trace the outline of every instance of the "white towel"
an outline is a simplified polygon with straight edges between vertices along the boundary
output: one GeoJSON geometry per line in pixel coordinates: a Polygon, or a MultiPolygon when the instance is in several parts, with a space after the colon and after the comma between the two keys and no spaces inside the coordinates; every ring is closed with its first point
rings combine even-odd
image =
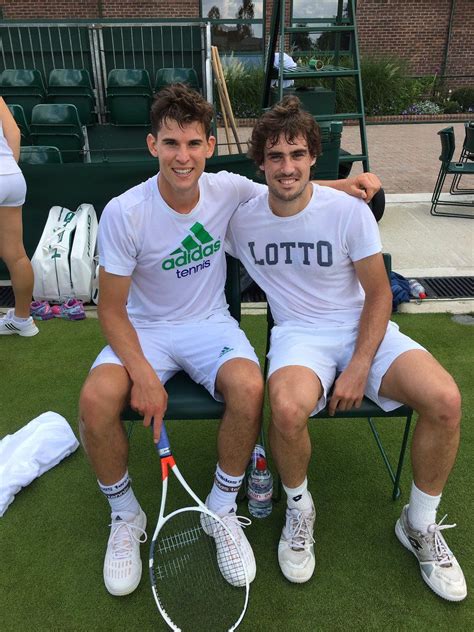
{"type": "Polygon", "coordinates": [[[37,417],[12,435],[5,436],[0,442],[0,518],[4,515],[5,511],[12,502],[16,493],[35,479],[56,465],[64,458],[76,450],[79,444],[66,419],[57,413],[49,411],[37,417]]]}

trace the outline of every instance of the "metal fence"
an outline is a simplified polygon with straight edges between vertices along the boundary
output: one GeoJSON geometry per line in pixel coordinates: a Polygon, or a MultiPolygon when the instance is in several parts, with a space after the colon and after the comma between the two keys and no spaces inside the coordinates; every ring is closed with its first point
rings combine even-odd
{"type": "Polygon", "coordinates": [[[27,23],[11,22],[0,26],[0,72],[4,69],[36,68],[42,72],[46,84],[51,70],[58,68],[85,69],[89,71],[96,92],[99,120],[105,120],[105,94],[109,70],[117,68],[147,69],[153,84],[158,68],[190,67],[196,69],[205,97],[212,102],[212,86],[210,54],[211,39],[209,22],[184,22],[108,23],[104,22],[84,23],[48,23],[32,25],[27,23]]]}

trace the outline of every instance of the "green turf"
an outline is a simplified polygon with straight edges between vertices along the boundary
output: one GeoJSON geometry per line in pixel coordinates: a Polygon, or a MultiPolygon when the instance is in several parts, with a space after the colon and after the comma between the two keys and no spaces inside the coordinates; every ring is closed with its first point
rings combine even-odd
{"type": "MultiPolygon", "coordinates": [[[[253,522],[246,532],[255,550],[258,569],[242,631],[306,632],[316,630],[472,630],[474,618],[473,596],[458,605],[438,599],[422,582],[415,558],[396,541],[393,528],[409,489],[411,477],[408,459],[402,476],[403,500],[391,502],[391,486],[366,422],[359,420],[318,420],[310,423],[314,452],[309,477],[317,508],[317,566],[314,578],[307,585],[289,585],[279,572],[276,549],[284,513],[284,502],[277,503],[270,518],[253,522]]],[[[32,629],[42,631],[154,631],[167,629],[155,609],[147,574],[148,546],[142,547],[145,574],[136,593],[121,599],[108,595],[102,584],[102,563],[108,532],[107,507],[81,449],[20,492],[0,522],[0,630],[20,632],[32,629]]],[[[1,377],[0,384],[0,436],[16,431],[37,415],[50,409],[66,416],[77,435],[77,401],[81,385],[102,342],[97,320],[78,322],[53,321],[40,324],[41,334],[32,339],[0,338],[1,377]]],[[[453,323],[448,315],[401,316],[396,317],[403,330],[425,344],[455,377],[464,397],[463,435],[458,459],[442,501],[440,512],[449,512],[447,523],[458,522],[458,527],[445,534],[462,565],[469,585],[474,575],[474,554],[472,534],[474,413],[472,349],[474,328],[453,323]]],[[[182,471],[202,498],[208,493],[215,464],[215,422],[169,422],[169,435],[182,471]]],[[[157,518],[160,494],[160,468],[149,434],[141,426],[134,429],[131,443],[130,466],[135,492],[149,518],[149,535],[157,518]]],[[[400,420],[386,419],[377,424],[390,455],[396,456],[403,428],[400,420]]],[[[264,349],[265,318],[250,315],[242,322],[261,357],[264,349]]],[[[248,515],[244,502],[239,512],[248,515]]]]}

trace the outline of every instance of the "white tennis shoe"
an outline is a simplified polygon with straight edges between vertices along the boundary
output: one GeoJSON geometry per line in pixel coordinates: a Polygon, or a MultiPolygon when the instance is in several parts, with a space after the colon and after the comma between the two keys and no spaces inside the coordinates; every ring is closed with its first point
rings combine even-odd
{"type": "Polygon", "coordinates": [[[19,322],[14,319],[14,308],[7,310],[7,314],[0,319],[0,335],[18,335],[24,337],[31,337],[39,333],[39,330],[35,324],[33,319],[31,316],[26,320],[22,322],[19,322]]]}
{"type": "Polygon", "coordinates": [[[253,551],[243,529],[251,524],[251,520],[244,516],[237,516],[235,504],[230,509],[226,508],[224,513],[217,513],[233,537],[216,521],[205,514],[201,514],[201,525],[206,534],[214,538],[216,547],[217,562],[221,573],[228,583],[237,587],[246,586],[245,573],[249,583],[254,580],[256,573],[256,564],[253,551]],[[241,562],[245,565],[244,569],[241,562]]]}
{"type": "Polygon", "coordinates": [[[283,528],[280,539],[278,549],[278,559],[281,570],[286,579],[294,583],[303,583],[309,580],[313,574],[315,566],[314,539],[313,535],[316,512],[313,505],[312,510],[306,511],[300,511],[296,509],[286,508],[286,522],[283,528]]]}
{"type": "Polygon", "coordinates": [[[133,518],[128,514],[112,513],[111,530],[107,546],[103,572],[105,585],[109,593],[116,596],[124,596],[134,591],[140,582],[142,571],[142,564],[140,554],[140,544],[146,542],[147,536],[145,531],[146,525],[146,515],[140,508],[140,513],[133,518]]]}
{"type": "Polygon", "coordinates": [[[408,505],[406,505],[395,527],[396,536],[403,545],[417,557],[423,579],[438,596],[450,601],[462,601],[467,595],[467,587],[463,572],[454,555],[449,548],[441,532],[442,530],[452,528],[457,525],[446,525],[442,524],[446,516],[437,524],[430,525],[426,534],[417,531],[410,526],[408,519],[408,505]]]}

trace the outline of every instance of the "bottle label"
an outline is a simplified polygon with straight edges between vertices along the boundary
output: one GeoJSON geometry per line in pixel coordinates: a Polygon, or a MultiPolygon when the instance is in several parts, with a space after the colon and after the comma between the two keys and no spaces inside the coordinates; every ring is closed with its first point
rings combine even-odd
{"type": "Polygon", "coordinates": [[[257,492],[251,488],[249,488],[247,492],[248,498],[255,501],[260,502],[266,502],[272,499],[272,488],[262,493],[257,492]]]}

